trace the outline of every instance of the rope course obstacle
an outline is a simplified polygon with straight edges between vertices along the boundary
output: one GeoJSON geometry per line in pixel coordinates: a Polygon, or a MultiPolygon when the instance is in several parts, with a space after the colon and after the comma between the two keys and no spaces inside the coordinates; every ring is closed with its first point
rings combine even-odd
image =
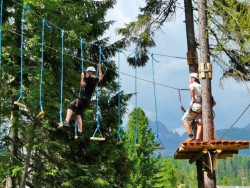
{"type": "Polygon", "coordinates": [[[117,142],[116,143],[117,145],[122,144],[124,143],[121,138],[121,133],[120,135],[121,129],[121,120],[120,113],[121,115],[120,110],[121,106],[120,101],[121,100],[120,97],[120,86],[121,88],[120,83],[120,50],[118,50],[118,75],[117,79],[118,85],[118,110],[117,108],[118,112],[117,110],[118,122],[117,138],[117,142]]]}
{"type": "MultiPolygon", "coordinates": [[[[100,141],[104,141],[105,139],[102,134],[100,128],[100,124],[99,117],[100,119],[99,106],[99,89],[98,84],[97,82],[96,91],[96,128],[92,136],[91,138],[90,136],[90,140],[100,141]],[[99,135],[98,137],[96,133],[99,133],[99,135]]],[[[103,63],[102,62],[102,57],[103,57],[105,61],[106,59],[103,53],[102,54],[102,49],[100,45],[99,47],[99,64],[103,63]]],[[[97,75],[99,74],[99,70],[97,67],[96,74],[97,75]]]]}
{"type": "Polygon", "coordinates": [[[64,74],[64,35],[65,31],[63,30],[61,30],[61,50],[62,48],[61,53],[61,75],[60,90],[60,106],[59,115],[60,121],[58,125],[59,125],[58,128],[64,127],[63,126],[63,120],[62,116],[63,110],[62,106],[63,104],[62,105],[63,101],[62,103],[63,97],[63,90],[64,74]]]}
{"type": "Polygon", "coordinates": [[[39,97],[39,103],[40,111],[38,115],[37,114],[36,118],[43,118],[43,117],[45,113],[43,110],[42,97],[42,87],[43,75],[44,59],[44,34],[45,36],[44,31],[45,26],[47,26],[47,28],[51,31],[52,28],[51,27],[46,21],[44,18],[42,21],[42,51],[41,49],[42,53],[41,61],[40,76],[40,85],[39,90],[40,88],[39,97]]]}
{"type": "Polygon", "coordinates": [[[157,105],[156,92],[155,83],[155,79],[154,66],[154,62],[159,62],[155,60],[153,54],[151,55],[152,61],[152,66],[153,78],[154,96],[155,112],[156,123],[157,127],[156,126],[157,130],[156,136],[160,144],[161,145],[153,146],[154,149],[165,149],[165,147],[163,145],[159,135],[159,131],[158,120],[157,105]]]}
{"type": "Polygon", "coordinates": [[[24,40],[24,33],[25,17],[25,11],[29,11],[29,6],[22,6],[22,11],[21,28],[21,39],[20,56],[20,60],[21,58],[20,63],[20,90],[19,94],[20,93],[19,97],[17,101],[14,101],[14,104],[22,108],[26,111],[27,111],[27,107],[24,102],[23,95],[24,91],[23,90],[23,56],[24,40]],[[23,102],[18,102],[21,100],[23,102]]]}
{"type": "MultiPolygon", "coordinates": [[[[81,53],[80,51],[81,59],[81,70],[83,74],[84,72],[84,53],[83,46],[85,42],[85,39],[81,39],[80,42],[80,49],[81,53]]],[[[78,133],[77,135],[78,131],[78,123],[76,119],[75,122],[74,127],[75,139],[78,139],[78,133]]],[[[83,88],[80,87],[78,97],[82,96],[81,95],[81,91],[82,93],[83,88]]]]}

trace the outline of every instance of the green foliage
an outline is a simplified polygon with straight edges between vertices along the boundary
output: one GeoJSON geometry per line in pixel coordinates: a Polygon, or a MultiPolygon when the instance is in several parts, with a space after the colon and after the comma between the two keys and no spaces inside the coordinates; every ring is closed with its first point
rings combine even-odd
{"type": "Polygon", "coordinates": [[[249,66],[250,68],[250,52],[250,10],[250,1],[229,0],[225,1],[218,0],[214,0],[209,6],[209,15],[210,17],[209,22],[210,26],[209,28],[212,40],[212,42],[215,46],[212,51],[212,55],[215,59],[216,62],[220,63],[220,64],[224,71],[223,77],[232,77],[240,81],[244,80],[249,81],[250,79],[249,66]],[[227,55],[229,62],[222,57],[227,55]]]}

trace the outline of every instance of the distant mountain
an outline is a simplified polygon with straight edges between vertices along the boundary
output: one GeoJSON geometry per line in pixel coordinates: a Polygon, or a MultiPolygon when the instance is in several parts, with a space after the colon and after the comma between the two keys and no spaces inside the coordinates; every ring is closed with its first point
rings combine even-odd
{"type": "MultiPolygon", "coordinates": [[[[166,148],[165,150],[159,151],[155,151],[161,153],[161,155],[166,156],[173,156],[177,149],[180,145],[187,137],[187,133],[185,133],[181,136],[176,132],[167,129],[167,128],[163,123],[159,122],[158,123],[158,129],[159,137],[162,143],[166,148]]],[[[216,135],[218,139],[229,140],[250,140],[250,124],[247,125],[247,126],[243,128],[233,127],[233,128],[229,130],[225,129],[218,130],[216,131],[216,135]]],[[[156,122],[154,122],[149,119],[149,125],[153,132],[157,134],[157,127],[156,122]]],[[[250,149],[243,149],[245,150],[240,150],[239,154],[245,154],[250,155],[250,149]]]]}

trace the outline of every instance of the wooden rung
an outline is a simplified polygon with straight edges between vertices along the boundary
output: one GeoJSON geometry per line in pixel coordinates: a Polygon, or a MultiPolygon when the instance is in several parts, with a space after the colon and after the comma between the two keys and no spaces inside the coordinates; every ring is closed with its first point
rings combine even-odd
{"type": "Polygon", "coordinates": [[[140,147],[140,144],[134,144],[135,147],[140,147]]]}
{"type": "Polygon", "coordinates": [[[90,137],[90,140],[103,141],[106,139],[102,137],[90,137]]]}
{"type": "Polygon", "coordinates": [[[28,107],[24,104],[16,101],[14,101],[14,105],[15,104],[26,109],[28,107]]]}
{"type": "Polygon", "coordinates": [[[46,112],[42,111],[35,117],[38,119],[43,118],[45,113],[46,112]]]}
{"type": "Polygon", "coordinates": [[[119,141],[115,143],[117,144],[115,145],[120,145],[125,143],[123,141],[119,141]]]}
{"type": "Polygon", "coordinates": [[[167,147],[161,146],[153,146],[154,149],[165,149],[167,147]]]}

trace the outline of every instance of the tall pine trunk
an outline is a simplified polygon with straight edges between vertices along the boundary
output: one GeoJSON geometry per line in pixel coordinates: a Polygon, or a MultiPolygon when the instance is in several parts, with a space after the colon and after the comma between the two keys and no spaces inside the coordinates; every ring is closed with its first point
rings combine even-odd
{"type": "MultiPolygon", "coordinates": [[[[211,80],[208,76],[208,74],[206,71],[205,76],[205,77],[202,81],[202,111],[203,133],[203,139],[207,141],[212,140],[214,140],[214,128],[213,117],[211,99],[211,80]]],[[[200,59],[201,63],[209,63],[210,61],[209,48],[208,29],[207,8],[207,0],[198,0],[198,8],[199,22],[200,54],[200,59]]],[[[203,161],[206,165],[206,168],[204,170],[204,187],[207,188],[212,188],[216,187],[216,175],[214,169],[211,173],[210,165],[208,156],[206,156],[203,161]]]]}
{"type": "MultiPolygon", "coordinates": [[[[196,50],[197,46],[195,39],[194,23],[193,12],[192,0],[184,0],[185,16],[186,29],[187,45],[188,53],[195,54],[196,54],[196,50]]],[[[204,183],[203,179],[202,166],[202,160],[199,159],[196,163],[197,174],[198,186],[200,188],[202,188],[204,183]]],[[[189,65],[189,73],[193,72],[197,72],[198,74],[198,64],[197,64],[195,59],[192,59],[191,61],[187,61],[192,63],[190,64],[189,65]]],[[[189,58],[188,55],[187,58],[189,58]]]]}
{"type": "MultiPolygon", "coordinates": [[[[16,162],[15,160],[18,160],[18,126],[17,121],[19,117],[18,112],[19,108],[15,105],[14,106],[14,101],[17,100],[17,96],[13,96],[12,99],[12,106],[10,119],[9,132],[9,139],[10,141],[8,147],[10,154],[10,168],[9,173],[6,179],[6,188],[15,188],[17,183],[16,178],[15,176],[12,176],[12,171],[15,166],[16,162]]],[[[21,8],[17,7],[15,11],[14,17],[16,18],[15,27],[15,31],[16,33],[20,33],[21,27],[21,17],[20,19],[21,12],[21,8]]],[[[14,90],[18,91],[19,89],[19,83],[20,79],[18,74],[17,77],[11,82],[11,86],[14,90]]],[[[16,49],[20,49],[20,42],[21,40],[19,35],[15,35],[14,44],[14,45],[16,49]]],[[[20,63],[20,55],[15,55],[14,60],[15,58],[15,63],[19,65],[20,63]]]]}

